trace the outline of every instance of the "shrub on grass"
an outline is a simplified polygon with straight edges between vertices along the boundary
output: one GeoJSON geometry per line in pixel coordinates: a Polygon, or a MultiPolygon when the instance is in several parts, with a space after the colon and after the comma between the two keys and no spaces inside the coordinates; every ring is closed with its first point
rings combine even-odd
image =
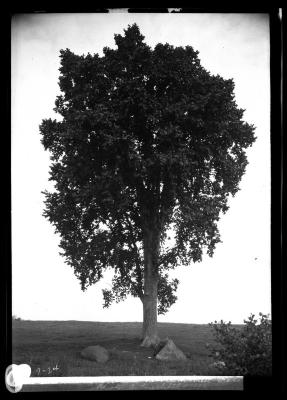
{"type": "Polygon", "coordinates": [[[22,319],[21,318],[16,316],[17,315],[12,315],[12,320],[15,321],[21,321],[22,319]]]}
{"type": "Polygon", "coordinates": [[[243,320],[245,324],[243,328],[235,328],[231,326],[231,322],[226,323],[223,320],[208,324],[213,328],[213,332],[216,340],[219,345],[210,347],[212,356],[218,361],[224,362],[226,370],[231,374],[242,375],[271,375],[272,367],[272,326],[271,319],[266,315],[259,313],[259,320],[255,319],[255,315],[251,314],[247,320],[243,320]]]}

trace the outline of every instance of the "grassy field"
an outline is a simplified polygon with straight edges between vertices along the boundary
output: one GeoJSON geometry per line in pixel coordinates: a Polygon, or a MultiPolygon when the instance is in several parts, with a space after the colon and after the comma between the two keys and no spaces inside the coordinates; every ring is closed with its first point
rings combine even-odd
{"type": "MultiPolygon", "coordinates": [[[[13,364],[28,363],[32,370],[31,376],[96,376],[153,375],[223,375],[222,371],[210,366],[214,361],[209,355],[206,343],[214,343],[211,328],[207,325],[168,323],[159,323],[159,334],[162,339],[169,337],[188,357],[186,361],[168,362],[159,361],[153,358],[153,349],[140,348],[140,336],[142,324],[138,323],[67,321],[30,321],[14,320],[12,332],[12,350],[13,364]],[[93,345],[102,345],[110,352],[110,360],[103,364],[81,358],[80,352],[84,348],[93,345]]],[[[229,375],[225,371],[224,375],[229,375]]]]}

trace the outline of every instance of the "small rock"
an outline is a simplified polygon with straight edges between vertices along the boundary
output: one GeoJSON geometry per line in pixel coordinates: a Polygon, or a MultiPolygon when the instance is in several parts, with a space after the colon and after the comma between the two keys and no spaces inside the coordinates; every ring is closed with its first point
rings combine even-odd
{"type": "Polygon", "coordinates": [[[187,359],[184,353],[176,346],[172,340],[168,339],[167,339],[166,343],[157,354],[155,357],[156,359],[164,361],[175,360],[185,360],[187,359]]]}
{"type": "Polygon", "coordinates": [[[105,363],[109,358],[109,354],[107,350],[104,347],[97,345],[93,346],[90,346],[81,351],[81,356],[86,359],[94,361],[101,363],[105,363]]]}
{"type": "Polygon", "coordinates": [[[216,362],[215,362],[211,364],[210,363],[210,367],[223,368],[227,365],[222,361],[218,361],[216,362]]]}

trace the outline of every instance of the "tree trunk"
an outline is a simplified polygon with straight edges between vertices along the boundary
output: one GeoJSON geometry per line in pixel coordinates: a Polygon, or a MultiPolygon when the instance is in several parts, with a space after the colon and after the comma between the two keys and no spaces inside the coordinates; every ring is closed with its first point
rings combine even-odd
{"type": "Polygon", "coordinates": [[[145,237],[144,248],[144,260],[145,264],[144,273],[144,285],[143,308],[143,325],[142,338],[143,340],[141,346],[146,347],[155,347],[160,341],[157,331],[157,297],[158,275],[157,263],[159,240],[151,232],[145,237]]]}

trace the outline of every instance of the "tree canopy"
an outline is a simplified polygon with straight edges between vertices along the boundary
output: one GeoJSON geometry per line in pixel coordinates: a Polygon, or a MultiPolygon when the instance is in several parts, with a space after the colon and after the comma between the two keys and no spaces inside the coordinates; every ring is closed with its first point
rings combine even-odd
{"type": "Polygon", "coordinates": [[[109,306],[111,302],[123,299],[129,294],[142,299],[144,294],[144,265],[146,233],[150,232],[153,262],[158,274],[158,313],[164,313],[175,302],[178,279],[169,280],[168,269],[200,261],[205,250],[211,257],[220,238],[217,225],[220,215],[228,210],[228,197],[239,191],[239,183],[247,165],[246,149],[255,141],[254,127],[243,121],[244,110],[238,108],[235,100],[233,80],[213,75],[202,66],[197,52],[191,46],[179,47],[159,43],[152,49],[147,44],[135,23],[126,29],[123,35],[115,34],[116,49],[105,47],[102,55],[76,55],[68,49],[60,51],[61,62],[59,84],[62,94],[56,98],[55,111],[61,116],[61,120],[44,119],[40,126],[42,144],[51,154],[50,180],[55,183],[55,191],[45,191],[45,216],[55,227],[61,238],[60,247],[67,263],[72,266],[83,290],[100,280],[106,268],[113,268],[114,276],[111,290],[104,290],[104,305],[109,306]],[[168,240],[168,229],[174,229],[174,243],[168,240]]]}

